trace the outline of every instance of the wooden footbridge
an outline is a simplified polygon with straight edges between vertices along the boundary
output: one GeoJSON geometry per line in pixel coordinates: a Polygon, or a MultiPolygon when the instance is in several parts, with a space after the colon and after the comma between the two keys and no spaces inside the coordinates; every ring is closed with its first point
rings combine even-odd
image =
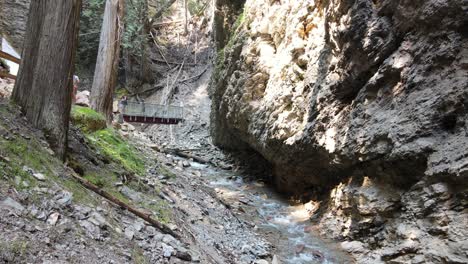
{"type": "Polygon", "coordinates": [[[127,102],[127,106],[124,106],[123,113],[123,119],[127,122],[131,122],[153,124],[163,124],[167,125],[178,124],[184,120],[184,108],[181,106],[166,105],[154,104],[149,104],[142,102],[127,102]]]}
{"type": "MultiPolygon", "coordinates": [[[[127,122],[137,123],[160,124],[170,125],[174,124],[178,124],[184,120],[184,108],[181,106],[166,105],[154,104],[149,104],[142,102],[127,102],[127,105],[124,107],[122,115],[123,115],[123,119],[127,122]]],[[[3,58],[19,64],[21,61],[20,59],[0,50],[0,58],[3,58]]],[[[8,73],[0,71],[0,77],[4,77],[14,79],[16,79],[16,76],[8,73]]]]}

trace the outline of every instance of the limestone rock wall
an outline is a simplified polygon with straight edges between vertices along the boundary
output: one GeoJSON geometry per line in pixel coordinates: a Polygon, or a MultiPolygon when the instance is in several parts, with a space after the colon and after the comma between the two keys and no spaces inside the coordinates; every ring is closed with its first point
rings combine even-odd
{"type": "Polygon", "coordinates": [[[28,18],[28,14],[29,6],[31,0],[0,0],[0,34],[4,35],[8,40],[11,45],[20,53],[22,49],[24,38],[26,31],[26,26],[28,18]]]}
{"type": "Polygon", "coordinates": [[[460,221],[466,225],[467,211],[461,208],[467,204],[468,168],[468,26],[468,2],[461,0],[252,0],[247,0],[241,25],[232,32],[230,42],[220,51],[212,84],[212,135],[216,144],[227,149],[253,149],[272,164],[276,186],[282,191],[303,194],[313,193],[323,204],[315,219],[331,237],[360,241],[345,247],[375,261],[428,261],[461,263],[468,260],[466,245],[467,231],[461,231],[460,221]],[[408,240],[418,245],[401,244],[408,240]],[[433,247],[440,242],[440,251],[433,247]],[[408,235],[411,229],[417,235],[408,235]]]}

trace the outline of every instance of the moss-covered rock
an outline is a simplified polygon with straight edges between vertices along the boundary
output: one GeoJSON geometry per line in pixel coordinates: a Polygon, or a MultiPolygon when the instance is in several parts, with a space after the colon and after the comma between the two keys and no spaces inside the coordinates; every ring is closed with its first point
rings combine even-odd
{"type": "Polygon", "coordinates": [[[145,165],[143,161],[137,154],[137,150],[112,129],[103,129],[92,133],[86,134],[87,139],[103,154],[112,160],[119,162],[125,169],[138,174],[143,174],[145,169],[145,165]]]}
{"type": "Polygon", "coordinates": [[[77,126],[85,132],[93,132],[104,129],[107,127],[106,121],[105,117],[101,114],[91,109],[92,108],[77,106],[73,106],[71,114],[71,119],[73,124],[77,126]]]}

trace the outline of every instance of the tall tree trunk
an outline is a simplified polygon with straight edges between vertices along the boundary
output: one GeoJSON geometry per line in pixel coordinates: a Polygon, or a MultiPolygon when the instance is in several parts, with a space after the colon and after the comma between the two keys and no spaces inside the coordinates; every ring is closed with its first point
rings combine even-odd
{"type": "Polygon", "coordinates": [[[107,0],[105,8],[102,28],[100,38],[100,42],[96,66],[90,99],[91,99],[91,107],[95,110],[105,115],[108,122],[112,122],[113,95],[117,78],[117,72],[119,63],[120,43],[123,30],[124,0],[107,0]]]}
{"type": "Polygon", "coordinates": [[[74,68],[74,62],[79,26],[79,18],[81,7],[81,0],[35,0],[31,2],[25,42],[18,77],[13,91],[12,100],[22,107],[23,111],[30,122],[35,126],[44,130],[51,147],[60,158],[65,159],[72,95],[72,83],[74,68]]]}

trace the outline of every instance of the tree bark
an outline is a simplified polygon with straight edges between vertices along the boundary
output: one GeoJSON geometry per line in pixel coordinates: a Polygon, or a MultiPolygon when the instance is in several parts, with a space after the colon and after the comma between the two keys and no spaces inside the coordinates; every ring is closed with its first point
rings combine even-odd
{"type": "Polygon", "coordinates": [[[57,156],[64,159],[66,153],[69,122],[72,97],[72,83],[74,68],[74,62],[79,25],[79,18],[81,7],[81,0],[35,0],[31,2],[22,59],[17,80],[13,91],[12,100],[19,105],[29,121],[35,126],[44,130],[46,137],[57,156]]]}
{"type": "Polygon", "coordinates": [[[90,97],[91,101],[90,104],[93,109],[105,115],[109,124],[112,120],[113,93],[115,89],[117,78],[117,74],[119,62],[121,36],[123,32],[124,0],[107,0],[105,8],[102,28],[101,32],[99,49],[93,83],[90,97]]]}

